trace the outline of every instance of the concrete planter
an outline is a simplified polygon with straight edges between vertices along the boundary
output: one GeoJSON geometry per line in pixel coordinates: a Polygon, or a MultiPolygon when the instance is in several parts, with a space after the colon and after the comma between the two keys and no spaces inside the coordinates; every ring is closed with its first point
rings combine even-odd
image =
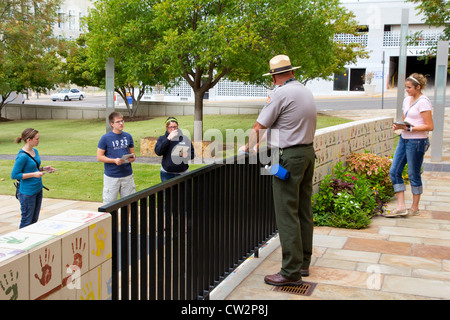
{"type": "Polygon", "coordinates": [[[368,96],[373,96],[375,91],[375,85],[373,84],[364,84],[363,87],[364,87],[365,95],[368,96]]]}

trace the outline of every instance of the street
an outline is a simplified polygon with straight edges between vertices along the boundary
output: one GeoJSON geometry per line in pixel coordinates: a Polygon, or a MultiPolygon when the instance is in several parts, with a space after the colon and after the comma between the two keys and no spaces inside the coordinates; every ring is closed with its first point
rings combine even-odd
{"type": "MultiPolygon", "coordinates": [[[[370,97],[353,95],[343,96],[345,95],[338,96],[316,97],[315,99],[318,111],[335,110],[347,110],[370,109],[382,109],[382,99],[381,95],[370,97]]],[[[101,95],[89,95],[82,101],[77,100],[67,101],[51,101],[48,96],[42,96],[38,99],[34,97],[24,103],[55,106],[80,107],[105,107],[106,103],[106,97],[101,95]]],[[[252,100],[246,101],[242,100],[236,101],[211,101],[205,100],[205,104],[240,104],[263,105],[266,100],[252,100]]],[[[383,100],[383,109],[396,109],[397,97],[390,93],[387,97],[385,96],[383,100]]],[[[434,93],[430,92],[425,93],[433,103],[434,101],[434,93]]],[[[120,97],[117,97],[120,107],[125,107],[124,103],[120,97]]],[[[447,94],[446,103],[446,107],[450,107],[450,96],[447,94]]]]}

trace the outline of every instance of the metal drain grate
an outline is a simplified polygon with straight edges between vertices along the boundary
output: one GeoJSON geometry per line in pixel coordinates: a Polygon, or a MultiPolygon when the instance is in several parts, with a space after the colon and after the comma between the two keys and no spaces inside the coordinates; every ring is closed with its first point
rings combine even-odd
{"type": "Polygon", "coordinates": [[[286,286],[279,286],[274,288],[274,291],[281,292],[289,293],[299,295],[306,296],[310,296],[312,293],[317,284],[315,283],[307,282],[303,282],[302,285],[298,286],[294,286],[290,285],[286,286]]]}

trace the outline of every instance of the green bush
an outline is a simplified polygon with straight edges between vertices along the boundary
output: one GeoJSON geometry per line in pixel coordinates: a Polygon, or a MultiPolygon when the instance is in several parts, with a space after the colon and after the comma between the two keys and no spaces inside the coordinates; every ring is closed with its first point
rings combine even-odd
{"type": "Polygon", "coordinates": [[[389,177],[390,161],[371,154],[364,156],[352,154],[349,158],[349,167],[343,166],[342,161],[338,163],[333,170],[333,175],[327,175],[322,181],[319,187],[319,191],[313,197],[313,212],[315,225],[322,226],[328,226],[342,228],[359,229],[367,227],[370,223],[373,216],[382,212],[384,204],[392,198],[393,192],[392,184],[389,177]]]}

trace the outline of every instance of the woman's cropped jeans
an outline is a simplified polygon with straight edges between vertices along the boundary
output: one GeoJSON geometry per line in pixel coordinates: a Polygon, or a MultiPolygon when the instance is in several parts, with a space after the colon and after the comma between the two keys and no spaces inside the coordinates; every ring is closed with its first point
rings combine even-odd
{"type": "Polygon", "coordinates": [[[410,181],[412,193],[416,195],[422,194],[423,190],[421,176],[421,169],[423,162],[425,152],[427,151],[430,144],[428,138],[424,139],[404,139],[400,136],[400,140],[396,149],[390,171],[390,176],[395,193],[405,191],[405,186],[402,174],[405,165],[408,164],[408,176],[410,181]]]}

